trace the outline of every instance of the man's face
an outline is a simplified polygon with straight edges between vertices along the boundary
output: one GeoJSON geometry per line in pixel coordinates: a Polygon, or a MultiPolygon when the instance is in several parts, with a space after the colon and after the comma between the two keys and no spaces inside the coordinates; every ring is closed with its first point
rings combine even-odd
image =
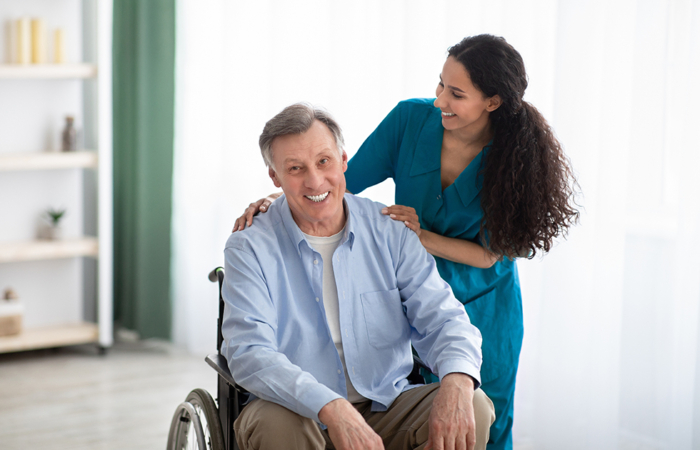
{"type": "Polygon", "coordinates": [[[308,131],[301,134],[281,136],[274,139],[272,143],[272,166],[268,172],[276,187],[281,188],[285,194],[294,219],[297,224],[304,233],[316,236],[330,236],[339,232],[344,227],[345,217],[343,206],[343,198],[346,187],[344,173],[347,169],[347,156],[345,152],[340,156],[334,137],[325,124],[316,120],[308,131]]]}

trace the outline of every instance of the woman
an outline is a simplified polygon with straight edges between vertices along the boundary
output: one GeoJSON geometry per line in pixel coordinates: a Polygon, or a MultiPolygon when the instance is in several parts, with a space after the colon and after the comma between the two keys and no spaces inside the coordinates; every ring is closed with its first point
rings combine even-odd
{"type": "MultiPolygon", "coordinates": [[[[435,257],[440,274],[449,283],[483,337],[482,388],[495,404],[497,418],[491,429],[488,449],[511,449],[515,381],[523,335],[521,295],[515,258],[549,251],[555,238],[578,220],[578,213],[572,205],[575,182],[569,163],[547,122],[533,106],[523,100],[527,78],[521,55],[502,38],[489,35],[467,37],[449,50],[434,100],[414,99],[399,103],[366,140],[349,163],[346,174],[347,190],[357,194],[389,177],[396,181],[395,205],[383,210],[417,233],[426,249],[435,257]]],[[[235,230],[250,224],[254,213],[265,210],[272,198],[267,198],[251,205],[236,223],[235,230]]]]}

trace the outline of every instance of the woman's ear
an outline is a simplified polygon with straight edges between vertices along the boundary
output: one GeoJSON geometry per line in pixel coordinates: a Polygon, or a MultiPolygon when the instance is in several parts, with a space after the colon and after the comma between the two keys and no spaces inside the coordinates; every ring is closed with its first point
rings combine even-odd
{"type": "Polygon", "coordinates": [[[488,99],[487,108],[487,112],[492,112],[499,108],[502,104],[502,100],[498,94],[496,94],[488,99]]]}

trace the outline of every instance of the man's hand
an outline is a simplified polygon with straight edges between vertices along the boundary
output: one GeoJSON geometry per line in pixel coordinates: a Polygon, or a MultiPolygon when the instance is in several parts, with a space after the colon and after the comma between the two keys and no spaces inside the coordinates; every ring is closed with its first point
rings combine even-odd
{"type": "Polygon", "coordinates": [[[320,420],[328,427],[329,436],[334,445],[337,450],[383,450],[384,448],[382,440],[366,422],[353,406],[346,399],[336,399],[326,404],[320,411],[318,415],[320,420]]]}
{"type": "Polygon", "coordinates": [[[473,450],[476,442],[476,431],[473,405],[474,387],[474,381],[470,376],[460,373],[450,373],[443,378],[438,393],[433,401],[429,421],[429,435],[425,450],[473,450]]]}

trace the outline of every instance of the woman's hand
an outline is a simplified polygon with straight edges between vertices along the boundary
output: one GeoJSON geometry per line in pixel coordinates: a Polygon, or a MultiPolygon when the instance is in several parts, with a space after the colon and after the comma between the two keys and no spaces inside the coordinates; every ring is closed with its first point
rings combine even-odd
{"type": "Polygon", "coordinates": [[[381,212],[386,215],[388,215],[395,220],[404,222],[405,225],[416,233],[420,237],[421,233],[421,229],[418,216],[414,208],[401,205],[393,205],[388,207],[383,208],[381,212]]]}
{"type": "Polygon", "coordinates": [[[265,213],[273,201],[283,194],[279,191],[278,193],[274,193],[249,205],[244,212],[244,214],[238,218],[235,222],[232,232],[234,232],[245,229],[246,226],[251,226],[253,221],[253,217],[260,212],[265,213]]]}
{"type": "Polygon", "coordinates": [[[401,221],[409,228],[414,231],[427,251],[434,256],[479,268],[490,268],[499,259],[498,256],[492,253],[478,244],[463,239],[446,237],[430,231],[421,229],[418,216],[414,208],[401,205],[393,205],[382,209],[382,213],[390,216],[393,220],[401,221]]]}

